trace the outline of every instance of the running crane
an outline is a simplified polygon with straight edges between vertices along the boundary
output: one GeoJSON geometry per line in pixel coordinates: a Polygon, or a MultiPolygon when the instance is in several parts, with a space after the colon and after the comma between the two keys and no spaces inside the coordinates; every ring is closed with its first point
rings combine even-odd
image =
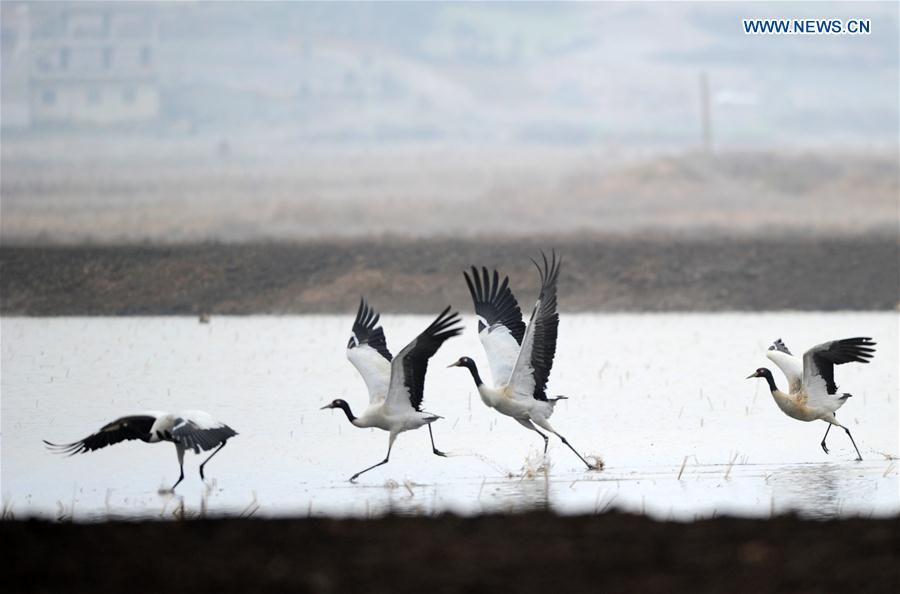
{"type": "Polygon", "coordinates": [[[362,299],[360,304],[347,347],[347,357],[360,373],[369,391],[369,405],[359,417],[355,416],[344,399],[336,399],[321,409],[342,409],[351,425],[362,428],[376,427],[389,432],[389,444],[385,459],[356,473],[350,478],[351,482],[364,473],[388,462],[393,444],[398,434],[427,425],[434,455],[447,456],[435,447],[431,424],[441,417],[421,410],[424,391],[424,382],[428,361],[446,340],[461,333],[460,317],[448,307],[420,334],[393,358],[387,347],[383,330],[378,324],[380,315],[362,299]]]}
{"type": "Polygon", "coordinates": [[[541,288],[527,330],[522,318],[521,310],[509,286],[508,276],[500,282],[498,270],[491,275],[484,266],[480,276],[476,268],[472,266],[472,276],[464,274],[473,301],[478,322],[479,338],[487,355],[495,387],[490,387],[484,383],[473,359],[464,356],[450,366],[468,368],[484,404],[515,420],[525,428],[538,433],[544,440],[544,451],[546,455],[549,439],[538,427],[557,435],[590,470],[597,470],[548,422],[556,404],[563,396],[547,398],[546,387],[555,354],[559,319],[557,308],[557,282],[561,264],[553,252],[550,262],[542,252],[543,268],[532,259],[540,274],[541,288]]]}
{"type": "Polygon", "coordinates": [[[787,378],[789,387],[787,393],[778,390],[770,369],[760,367],[746,379],[765,377],[777,406],[788,416],[805,422],[823,420],[829,424],[820,445],[827,455],[826,438],[833,424],[845,430],[857,453],[857,460],[861,461],[862,457],[848,428],[837,421],[835,413],[852,394],[839,392],[834,380],[834,366],[851,362],[868,363],[873,356],[875,343],[871,338],[857,337],[826,342],[813,347],[803,355],[802,361],[793,355],[780,338],[767,350],[767,357],[781,369],[787,378]]]}
{"type": "Polygon", "coordinates": [[[193,450],[195,454],[216,448],[199,466],[201,481],[204,477],[204,467],[226,444],[228,439],[238,434],[230,427],[217,421],[206,412],[195,410],[188,410],[174,414],[158,411],[151,411],[129,416],[122,417],[105,425],[97,432],[81,440],[67,444],[55,444],[44,440],[48,448],[56,453],[72,455],[94,451],[120,442],[138,439],[146,443],[171,442],[175,444],[180,470],[180,476],[170,490],[173,491],[184,478],[183,463],[186,450],[193,450]]]}

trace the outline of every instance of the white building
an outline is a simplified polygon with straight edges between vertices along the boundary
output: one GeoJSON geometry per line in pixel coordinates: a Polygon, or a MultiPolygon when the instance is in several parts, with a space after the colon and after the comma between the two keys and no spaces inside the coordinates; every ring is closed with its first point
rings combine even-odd
{"type": "Polygon", "coordinates": [[[24,4],[0,3],[2,29],[0,36],[2,40],[2,64],[0,64],[0,91],[2,91],[2,110],[0,110],[0,120],[3,128],[27,128],[31,125],[30,110],[30,94],[29,90],[30,68],[28,50],[30,37],[28,15],[28,8],[24,4]]]}
{"type": "Polygon", "coordinates": [[[156,19],[146,7],[126,2],[106,3],[86,3],[27,3],[29,39],[29,102],[31,122],[36,125],[51,123],[74,124],[106,124],[143,122],[157,119],[160,109],[160,102],[156,63],[157,37],[156,19]]]}

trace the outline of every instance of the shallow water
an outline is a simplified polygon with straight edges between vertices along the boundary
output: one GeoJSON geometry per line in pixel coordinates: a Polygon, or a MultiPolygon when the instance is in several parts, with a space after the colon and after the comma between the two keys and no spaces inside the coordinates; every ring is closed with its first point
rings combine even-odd
{"type": "MultiPolygon", "coordinates": [[[[425,408],[445,418],[433,425],[437,445],[451,456],[445,459],[432,455],[426,429],[400,435],[388,464],[363,475],[355,485],[346,481],[351,474],[382,459],[388,443],[385,432],[353,428],[339,411],[317,409],[339,396],[360,412],[367,401],[365,386],[343,354],[352,320],[349,316],[219,317],[204,325],[191,318],[2,318],[2,493],[5,509],[17,516],[94,518],[239,513],[265,515],[373,515],[390,512],[426,514],[450,511],[466,514],[548,507],[563,513],[593,512],[613,508],[685,520],[724,514],[763,516],[793,510],[807,516],[888,515],[900,512],[898,481],[898,315],[883,313],[654,314],[564,314],[549,393],[569,396],[557,406],[552,422],[581,452],[603,458],[605,470],[591,473],[557,440],[552,440],[547,461],[541,461],[541,438],[482,405],[466,371],[445,366],[465,354],[486,365],[469,316],[465,335],[447,342],[432,361],[426,383],[425,408]],[[828,456],[818,446],[827,425],[794,421],[778,411],[762,380],[745,380],[758,366],[770,365],[763,352],[771,340],[780,336],[796,352],[827,339],[862,335],[876,337],[879,349],[871,365],[845,365],[835,369],[839,387],[855,395],[837,415],[851,429],[865,460],[859,464],[844,432],[830,431],[828,456]],[[197,476],[198,456],[186,455],[185,479],[174,496],[157,492],[177,479],[177,462],[172,444],[126,443],[69,459],[47,452],[40,440],[63,442],[81,439],[115,417],[148,409],[203,409],[240,432],[207,467],[206,485],[197,476]]],[[[383,317],[390,349],[395,353],[431,320],[421,316],[387,315],[383,317]]]]}

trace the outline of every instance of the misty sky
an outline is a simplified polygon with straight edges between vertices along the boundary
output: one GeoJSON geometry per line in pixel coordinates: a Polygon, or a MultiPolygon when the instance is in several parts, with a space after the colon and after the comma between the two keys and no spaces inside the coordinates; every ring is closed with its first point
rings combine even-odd
{"type": "Polygon", "coordinates": [[[467,142],[690,147],[699,139],[701,72],[710,77],[715,143],[724,147],[835,146],[894,146],[898,124],[898,28],[896,3],[571,3],[164,3],[151,5],[160,27],[155,65],[160,89],[160,120],[144,132],[164,136],[215,134],[264,136],[280,143],[467,142]],[[747,17],[871,18],[873,33],[867,36],[746,36],[740,22],[747,17]]]}

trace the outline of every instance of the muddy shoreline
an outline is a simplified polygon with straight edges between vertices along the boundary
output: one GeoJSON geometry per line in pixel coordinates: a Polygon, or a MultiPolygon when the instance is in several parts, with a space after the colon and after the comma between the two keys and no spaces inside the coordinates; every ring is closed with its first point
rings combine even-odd
{"type": "Polygon", "coordinates": [[[900,519],[807,521],[788,516],[765,520],[720,518],[681,524],[615,513],[597,516],[563,517],[539,512],[513,516],[453,517],[391,517],[368,520],[301,519],[266,520],[240,519],[96,523],[0,522],[0,535],[12,545],[5,559],[5,591],[12,592],[180,591],[185,592],[285,591],[306,592],[448,592],[499,591],[530,592],[564,591],[669,592],[896,592],[900,586],[900,519]]]}
{"type": "Polygon", "coordinates": [[[0,312],[4,315],[47,316],[68,315],[213,315],[351,313],[363,294],[384,312],[432,313],[449,304],[465,310],[471,303],[460,272],[473,263],[496,267],[509,276],[524,310],[537,293],[537,276],[528,260],[542,248],[555,247],[566,261],[560,280],[560,308],[566,311],[640,311],[895,310],[898,302],[898,239],[884,236],[823,238],[583,238],[532,240],[404,240],[396,239],[233,244],[133,245],[86,247],[0,246],[0,312]]]}

